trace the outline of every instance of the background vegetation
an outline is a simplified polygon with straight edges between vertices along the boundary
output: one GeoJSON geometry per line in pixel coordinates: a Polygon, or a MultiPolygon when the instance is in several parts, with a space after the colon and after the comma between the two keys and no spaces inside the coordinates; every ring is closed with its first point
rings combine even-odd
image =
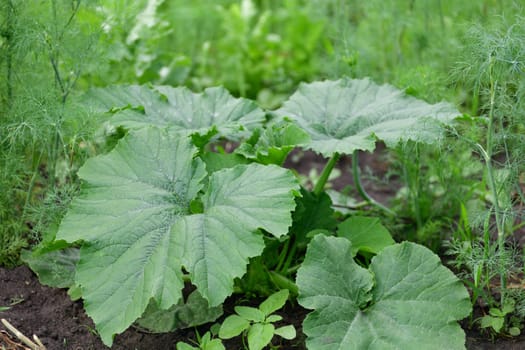
{"type": "MultiPolygon", "coordinates": [[[[517,1],[503,0],[458,1],[450,0],[363,1],[351,0],[271,0],[207,1],[53,0],[47,1],[5,0],[0,3],[0,207],[0,265],[13,266],[20,263],[20,251],[44,240],[52,240],[58,223],[79,185],[75,173],[84,160],[111,147],[107,137],[115,131],[106,129],[103,118],[77,102],[89,87],[125,83],[184,85],[196,91],[222,84],[235,95],[256,99],[263,107],[276,108],[301,82],[346,76],[358,78],[371,77],[378,83],[387,82],[430,102],[445,100],[455,103],[466,114],[459,129],[451,131],[450,139],[438,149],[403,143],[390,155],[393,168],[388,179],[399,179],[400,189],[390,206],[401,219],[388,223],[401,239],[413,240],[450,255],[459,272],[474,291],[473,302],[480,296],[494,307],[503,307],[505,294],[515,302],[514,313],[525,317],[525,295],[505,283],[523,270],[521,240],[524,193],[525,111],[524,104],[525,24],[522,7],[517,1]],[[494,285],[494,277],[499,278],[499,285],[494,285]]],[[[504,333],[522,321],[510,322],[504,333]]]]}

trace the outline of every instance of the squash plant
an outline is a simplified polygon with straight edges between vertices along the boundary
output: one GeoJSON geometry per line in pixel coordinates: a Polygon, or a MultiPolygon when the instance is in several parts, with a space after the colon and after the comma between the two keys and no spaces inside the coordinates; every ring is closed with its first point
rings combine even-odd
{"type": "MultiPolygon", "coordinates": [[[[431,105],[416,99],[389,85],[377,85],[369,80],[345,79],[301,84],[297,92],[277,111],[264,112],[253,101],[232,97],[224,88],[210,88],[201,93],[165,86],[121,86],[92,90],[87,98],[94,110],[110,112],[109,124],[126,129],[126,134],[110,152],[88,160],[78,173],[82,183],[81,193],[73,201],[56,234],[54,246],[62,249],[65,243],[81,247],[79,256],[74,254],[74,278],[65,279],[76,295],[80,296],[104,343],[111,346],[114,336],[135,323],[156,331],[167,331],[212,321],[220,315],[220,304],[239,287],[265,283],[290,290],[306,308],[324,307],[335,312],[313,311],[304,324],[310,349],[345,349],[357,344],[370,344],[369,348],[401,347],[416,337],[435,349],[444,340],[448,348],[460,348],[465,338],[455,321],[468,315],[470,305],[466,289],[426,248],[407,243],[398,246],[375,218],[351,217],[339,224],[335,219],[330,197],[322,190],[340,155],[373,150],[378,138],[390,146],[404,140],[432,142],[440,137],[440,124],[451,122],[459,113],[446,103],[431,105]],[[295,146],[310,149],[330,158],[322,175],[312,191],[300,187],[295,174],[280,165],[295,146]],[[234,141],[239,145],[233,153],[215,152],[223,139],[234,141]],[[353,259],[360,252],[371,258],[370,272],[356,265],[353,259]],[[183,292],[184,286],[191,283],[196,289],[188,298],[183,292]],[[378,343],[371,340],[379,327],[385,328],[378,343]],[[330,287],[334,294],[315,288],[315,283],[330,287]],[[299,267],[298,282],[294,283],[294,272],[299,267]],[[454,292],[447,296],[443,292],[450,287],[454,292]],[[342,297],[336,293],[351,293],[342,297]]],[[[71,272],[71,263],[64,263],[51,248],[38,250],[26,259],[41,277],[51,284],[49,276],[66,265],[71,272]],[[55,265],[36,263],[49,255],[53,253],[55,265]]]]}

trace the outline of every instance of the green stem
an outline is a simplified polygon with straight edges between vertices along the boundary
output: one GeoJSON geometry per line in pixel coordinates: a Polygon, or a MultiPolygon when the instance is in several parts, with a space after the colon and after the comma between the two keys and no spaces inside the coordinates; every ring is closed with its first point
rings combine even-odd
{"type": "Polygon", "coordinates": [[[286,274],[286,273],[290,266],[297,250],[297,244],[293,243],[290,249],[290,250],[287,255],[287,258],[282,268],[282,273],[286,274]]]}
{"type": "Polygon", "coordinates": [[[280,254],[278,263],[276,269],[276,271],[281,271],[282,267],[284,264],[285,263],[289,248],[291,237],[284,243],[283,249],[282,249],[280,254]]]}
{"type": "MultiPolygon", "coordinates": [[[[487,172],[489,188],[494,199],[494,203],[493,205],[498,237],[497,241],[499,253],[503,252],[504,246],[504,225],[503,221],[504,219],[501,215],[501,209],[499,205],[499,197],[492,165],[493,147],[494,125],[494,120],[495,98],[497,86],[497,81],[492,81],[492,75],[491,73],[490,88],[490,99],[489,122],[487,130],[487,148],[483,155],[484,155],[487,172]]],[[[506,286],[506,273],[501,270],[500,275],[501,290],[502,290],[500,302],[504,305],[504,293],[506,286]]],[[[503,261],[501,261],[500,268],[503,266],[503,261]]],[[[503,260],[503,254],[501,254],[501,260],[503,260]]]]}
{"type": "Polygon", "coordinates": [[[358,192],[362,198],[370,204],[377,207],[382,210],[389,214],[389,215],[396,216],[396,213],[391,210],[375,200],[368,195],[361,183],[359,174],[360,172],[358,162],[358,150],[354,150],[352,157],[352,168],[354,183],[358,192]]]}
{"type": "Polygon", "coordinates": [[[13,52],[14,30],[15,10],[14,5],[12,1],[8,1],[6,8],[6,27],[4,35],[6,45],[6,86],[7,92],[6,101],[6,105],[8,109],[11,107],[13,100],[13,52]]]}
{"type": "Polygon", "coordinates": [[[332,158],[328,161],[323,170],[320,177],[315,186],[313,190],[313,193],[317,196],[318,196],[322,193],[330,175],[332,171],[340,157],[340,154],[336,152],[336,153],[333,154],[332,158]]]}
{"type": "Polygon", "coordinates": [[[525,221],[523,222],[522,222],[512,227],[512,230],[513,232],[516,231],[521,228],[525,226],[525,221]]]}
{"type": "Polygon", "coordinates": [[[23,209],[22,214],[22,220],[24,220],[25,219],[27,210],[32,196],[32,194],[36,180],[38,173],[38,166],[40,163],[44,152],[42,151],[41,151],[37,161],[36,162],[34,167],[33,174],[30,180],[23,209]]]}
{"type": "Polygon", "coordinates": [[[49,152],[50,156],[49,163],[49,179],[50,183],[49,184],[50,188],[55,188],[56,184],[56,171],[58,162],[60,145],[61,143],[61,136],[60,132],[62,125],[62,109],[59,113],[58,119],[54,124],[55,129],[53,133],[53,138],[49,152]]]}
{"type": "MultiPolygon", "coordinates": [[[[418,232],[423,226],[423,221],[421,213],[421,209],[419,200],[420,198],[419,194],[420,184],[420,176],[419,172],[420,168],[420,154],[418,144],[414,144],[415,149],[414,153],[415,157],[414,161],[415,165],[415,173],[413,177],[415,184],[409,186],[411,194],[410,194],[415,215],[418,232]]],[[[409,181],[410,177],[407,177],[407,181],[409,181]]]]}
{"type": "Polygon", "coordinates": [[[61,130],[63,121],[64,111],[68,96],[80,75],[80,69],[76,70],[74,76],[73,80],[64,80],[59,68],[60,56],[60,50],[64,34],[73,21],[79,10],[81,1],[80,0],[74,4],[71,14],[63,28],[59,32],[58,21],[57,5],[55,0],[52,1],[52,13],[55,26],[54,31],[55,31],[53,39],[48,41],[49,58],[54,75],[56,85],[57,85],[60,95],[61,108],[59,113],[57,113],[57,118],[55,122],[55,128],[51,145],[49,161],[50,184],[50,188],[56,187],[56,171],[61,142],[61,130]]]}
{"type": "Polygon", "coordinates": [[[361,202],[354,204],[356,205],[351,205],[333,204],[331,205],[335,208],[339,208],[353,210],[357,210],[365,207],[369,205],[369,202],[365,201],[361,201],[361,202]]]}

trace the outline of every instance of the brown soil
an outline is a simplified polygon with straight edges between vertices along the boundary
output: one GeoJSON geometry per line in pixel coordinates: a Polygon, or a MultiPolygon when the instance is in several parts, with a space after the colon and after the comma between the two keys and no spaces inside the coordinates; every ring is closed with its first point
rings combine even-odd
{"type": "MultiPolygon", "coordinates": [[[[0,307],[10,307],[5,311],[0,311],[0,318],[5,319],[30,339],[35,333],[48,350],[89,350],[108,349],[97,336],[93,322],[85,313],[81,301],[72,302],[64,289],[56,289],[41,285],[36,277],[28,267],[22,266],[12,269],[0,268],[0,307]]],[[[132,327],[116,337],[112,349],[121,350],[162,350],[175,349],[177,342],[182,341],[190,343],[196,339],[195,329],[186,329],[171,333],[151,334],[132,327]]],[[[274,338],[273,345],[281,345],[282,349],[304,350],[304,336],[301,332],[301,323],[306,315],[307,311],[298,306],[287,305],[279,312],[283,317],[283,324],[294,324],[299,333],[296,339],[290,341],[274,338]]],[[[15,350],[30,349],[23,346],[20,341],[14,337],[8,340],[8,333],[0,332],[0,349],[15,350]],[[13,343],[19,343],[20,347],[14,347],[13,343]]],[[[225,315],[232,314],[234,306],[240,301],[233,297],[227,300],[224,305],[225,315]]],[[[242,344],[238,338],[224,343],[227,349],[242,349],[242,344]]],[[[209,329],[209,324],[197,329],[202,334],[209,329]]],[[[0,330],[8,331],[1,323],[0,330]]]]}
{"type": "MultiPolygon", "coordinates": [[[[68,296],[65,290],[51,288],[41,285],[35,275],[24,265],[11,270],[0,267],[0,306],[10,306],[9,310],[0,312],[0,318],[4,318],[27,336],[37,335],[48,350],[97,350],[107,349],[96,335],[93,322],[85,313],[80,301],[72,302],[68,296]]],[[[132,327],[122,334],[117,336],[112,349],[123,350],[135,349],[140,350],[162,350],[175,349],[177,341],[184,341],[189,342],[195,339],[195,329],[181,330],[173,333],[157,334],[146,333],[132,327]]],[[[514,350],[525,349],[525,336],[509,339],[497,339],[493,342],[485,336],[473,330],[467,330],[467,350],[514,350]]],[[[301,323],[308,312],[297,305],[287,305],[280,313],[284,318],[284,324],[294,324],[299,331],[296,340],[280,342],[274,338],[274,345],[280,345],[282,349],[289,349],[304,350],[304,336],[301,331],[301,323]]],[[[0,349],[15,350],[29,349],[26,347],[12,347],[7,339],[7,333],[0,332],[0,349]]],[[[225,305],[225,313],[229,315],[237,301],[233,298],[229,298],[225,305]]],[[[242,349],[242,345],[237,341],[226,343],[227,350],[242,349]]],[[[21,343],[17,338],[11,337],[11,344],[21,343]]],[[[208,326],[202,326],[201,332],[205,332],[208,326]]],[[[0,329],[6,329],[1,324],[0,329]]]]}

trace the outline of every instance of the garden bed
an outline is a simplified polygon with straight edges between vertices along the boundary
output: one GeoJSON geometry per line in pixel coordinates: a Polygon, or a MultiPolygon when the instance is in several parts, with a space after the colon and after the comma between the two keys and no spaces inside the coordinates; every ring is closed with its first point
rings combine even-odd
{"type": "MultiPolygon", "coordinates": [[[[98,337],[92,320],[86,315],[81,301],[72,302],[65,289],[52,288],[41,285],[34,273],[27,266],[20,266],[14,269],[0,268],[0,306],[9,308],[0,312],[0,317],[5,319],[27,336],[37,335],[48,350],[61,349],[87,350],[92,349],[108,349],[98,337]]],[[[154,334],[133,326],[123,333],[116,336],[112,349],[175,349],[176,343],[182,341],[190,343],[196,339],[196,332],[205,333],[211,325],[206,325],[196,328],[183,329],[172,333],[154,334]]],[[[360,167],[370,178],[363,181],[370,195],[380,202],[386,204],[396,193],[400,185],[395,178],[390,178],[387,185],[377,180],[384,177],[389,167],[387,154],[384,145],[380,143],[374,153],[361,153],[360,158],[360,167]]],[[[482,334],[476,329],[468,329],[469,322],[463,320],[462,325],[467,335],[467,349],[479,350],[486,349],[525,349],[525,335],[509,339],[499,338],[491,340],[486,333],[482,334]]],[[[283,324],[293,324],[297,331],[297,336],[294,340],[288,341],[275,337],[273,343],[283,349],[306,349],[304,344],[305,336],[302,332],[302,322],[309,311],[296,304],[289,303],[277,313],[283,317],[283,324]]],[[[294,153],[288,157],[287,166],[292,167],[305,176],[310,169],[316,169],[320,172],[326,160],[310,152],[294,153]]],[[[338,164],[340,175],[330,183],[338,191],[352,184],[350,158],[343,157],[338,164]]],[[[235,305],[259,304],[261,300],[254,299],[246,300],[234,295],[224,302],[224,315],[217,321],[222,321],[227,315],[232,314],[235,305]]],[[[1,332],[0,337],[0,345],[9,350],[29,349],[22,346],[19,339],[12,337],[8,340],[8,333],[1,332]],[[19,343],[19,348],[13,345],[19,343]]],[[[224,342],[226,349],[244,349],[240,337],[224,342]]],[[[474,310],[474,315],[482,315],[483,309],[474,310]]],[[[0,330],[6,330],[1,325],[0,330]]]]}
{"type": "MultiPolygon", "coordinates": [[[[12,269],[0,268],[0,306],[10,306],[9,310],[0,312],[0,317],[6,319],[27,336],[37,335],[48,350],[60,349],[83,350],[90,350],[107,349],[95,333],[93,323],[85,313],[81,301],[72,302],[68,296],[65,290],[46,287],[41,285],[35,275],[25,265],[12,269]]],[[[170,333],[158,334],[151,334],[135,328],[131,328],[116,337],[112,349],[120,350],[175,349],[175,344],[179,341],[190,341],[196,338],[194,328],[170,333]]],[[[525,336],[509,339],[498,338],[493,341],[476,331],[467,329],[467,349],[472,350],[492,349],[505,350],[516,350],[525,348],[525,336]]],[[[284,317],[284,323],[293,323],[298,331],[298,336],[294,341],[281,342],[281,349],[305,349],[303,344],[304,336],[301,331],[301,323],[306,314],[306,310],[297,305],[288,305],[278,313],[284,317]]],[[[0,349],[2,345],[8,350],[16,350],[25,349],[24,347],[12,348],[6,341],[6,333],[0,333],[0,349]]],[[[233,305],[239,301],[229,297],[225,305],[225,309],[231,309],[233,305]]],[[[226,343],[227,349],[242,349],[242,345],[237,343],[226,343]]],[[[19,339],[12,339],[15,343],[20,343],[19,339]]]]}

